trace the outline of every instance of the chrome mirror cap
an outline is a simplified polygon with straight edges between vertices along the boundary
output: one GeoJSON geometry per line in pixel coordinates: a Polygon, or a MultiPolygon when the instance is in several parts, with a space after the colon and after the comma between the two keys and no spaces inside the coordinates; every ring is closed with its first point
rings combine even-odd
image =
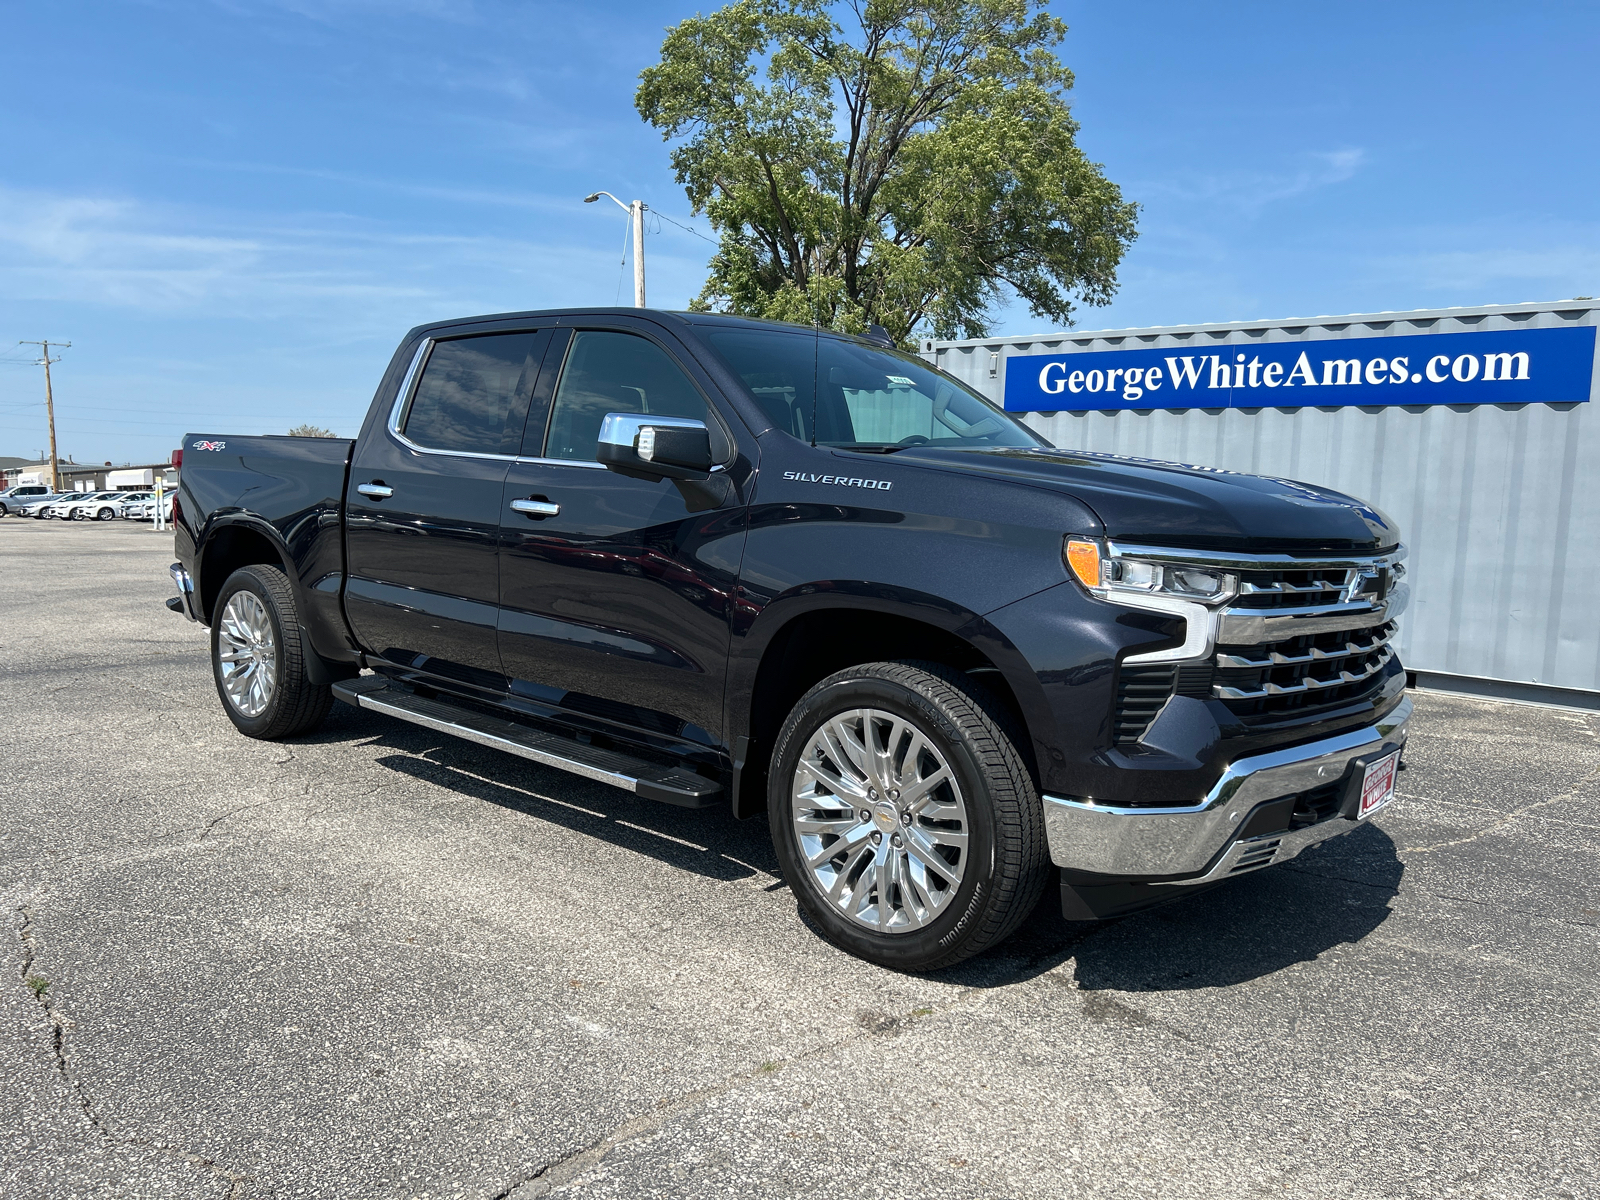
{"type": "Polygon", "coordinates": [[[622,474],[648,479],[704,480],[713,468],[708,426],[702,421],[684,418],[627,413],[610,413],[603,418],[598,440],[596,458],[603,465],[622,474]]]}

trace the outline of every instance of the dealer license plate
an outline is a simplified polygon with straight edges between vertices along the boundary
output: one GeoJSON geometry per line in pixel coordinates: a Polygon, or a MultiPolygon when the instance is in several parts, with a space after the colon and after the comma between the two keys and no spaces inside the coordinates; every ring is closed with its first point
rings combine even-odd
{"type": "Polygon", "coordinates": [[[1367,765],[1364,773],[1357,815],[1357,820],[1364,820],[1393,800],[1400,751],[1396,750],[1380,759],[1367,765]]]}

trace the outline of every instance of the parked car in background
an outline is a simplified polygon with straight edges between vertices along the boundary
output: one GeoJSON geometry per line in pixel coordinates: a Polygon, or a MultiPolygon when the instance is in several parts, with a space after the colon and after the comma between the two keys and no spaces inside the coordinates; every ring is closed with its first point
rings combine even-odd
{"type": "Polygon", "coordinates": [[[45,485],[21,485],[0,492],[0,518],[15,513],[20,514],[20,509],[25,506],[43,501],[53,501],[60,496],[45,485]]]}
{"type": "MultiPolygon", "coordinates": [[[[153,496],[144,503],[129,505],[127,509],[123,514],[126,518],[134,520],[153,520],[156,512],[156,502],[153,496]]],[[[170,520],[172,516],[173,502],[176,495],[176,488],[164,492],[161,505],[165,512],[165,519],[170,520]]]]}
{"type": "Polygon", "coordinates": [[[45,515],[50,519],[71,519],[74,509],[83,502],[92,500],[102,493],[88,492],[77,492],[63,498],[49,507],[45,515]]]}
{"type": "Polygon", "coordinates": [[[121,493],[115,505],[116,511],[115,516],[124,518],[128,517],[132,509],[138,508],[154,499],[154,493],[146,491],[121,493]]]}
{"type": "Polygon", "coordinates": [[[118,514],[125,494],[114,490],[91,494],[81,502],[57,506],[57,515],[70,520],[91,519],[106,521],[113,520],[118,514]],[[66,510],[63,514],[60,510],[63,506],[66,510]]]}
{"type": "Polygon", "coordinates": [[[92,493],[82,492],[64,494],[49,503],[28,505],[25,515],[41,519],[52,519],[65,516],[64,506],[87,499],[92,493]]]}

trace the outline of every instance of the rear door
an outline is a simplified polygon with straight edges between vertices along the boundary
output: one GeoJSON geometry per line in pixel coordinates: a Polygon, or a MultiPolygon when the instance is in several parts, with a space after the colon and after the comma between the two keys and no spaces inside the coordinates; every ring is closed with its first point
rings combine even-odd
{"type": "Polygon", "coordinates": [[[551,332],[535,328],[424,341],[387,418],[358,442],[350,473],[346,509],[348,575],[344,600],[348,620],[363,647],[403,673],[498,693],[506,688],[497,643],[499,588],[498,540],[505,478],[521,444],[531,388],[551,332]]]}
{"type": "Polygon", "coordinates": [[[704,419],[732,461],[731,423],[707,402],[713,388],[683,348],[646,322],[610,321],[606,326],[559,331],[551,347],[520,458],[507,475],[502,507],[500,651],[515,696],[620,726],[656,742],[719,746],[731,606],[744,535],[739,491],[730,485],[721,506],[694,512],[675,484],[629,478],[606,469],[595,458],[600,421],[611,411],[704,419]],[[515,511],[517,501],[539,503],[543,511],[515,511]]]}

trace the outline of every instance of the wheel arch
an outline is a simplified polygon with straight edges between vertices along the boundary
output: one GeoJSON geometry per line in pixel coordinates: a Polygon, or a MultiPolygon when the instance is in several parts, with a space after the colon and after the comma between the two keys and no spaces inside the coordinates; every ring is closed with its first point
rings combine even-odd
{"type": "Polygon", "coordinates": [[[270,525],[245,517],[222,520],[209,531],[197,560],[195,588],[201,620],[209,625],[213,619],[215,605],[225,582],[238,568],[249,565],[266,565],[281,568],[287,577],[298,607],[303,611],[304,605],[298,578],[287,548],[270,525]]]}
{"type": "Polygon", "coordinates": [[[1035,676],[1004,635],[979,616],[930,597],[900,594],[891,588],[857,586],[851,593],[842,588],[816,589],[782,598],[765,608],[746,635],[745,653],[736,657],[729,694],[749,696],[748,704],[729,714],[736,759],[732,792],[733,815],[742,819],[766,811],[767,768],[783,721],[801,696],[813,685],[835,672],[860,663],[911,659],[938,662],[960,670],[994,698],[1012,729],[1015,742],[1037,784],[1038,774],[1030,728],[1049,709],[1035,676]]]}

